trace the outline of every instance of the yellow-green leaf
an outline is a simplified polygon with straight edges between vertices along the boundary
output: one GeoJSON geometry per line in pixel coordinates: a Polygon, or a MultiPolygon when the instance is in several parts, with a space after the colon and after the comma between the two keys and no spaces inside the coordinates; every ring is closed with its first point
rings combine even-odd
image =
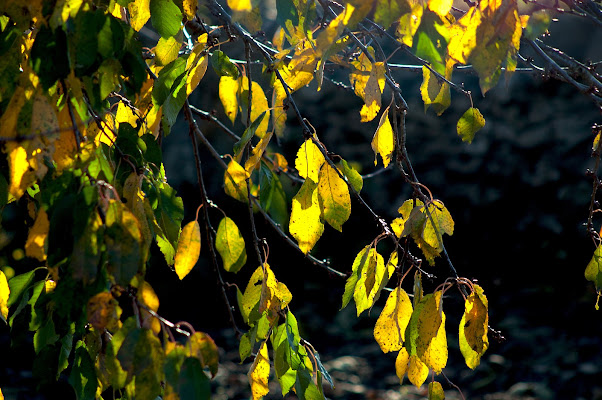
{"type": "Polygon", "coordinates": [[[268,381],[270,369],[270,365],[268,356],[267,341],[262,342],[262,343],[249,372],[248,377],[251,385],[252,397],[253,400],[257,400],[268,394],[269,390],[268,385],[268,381]]]}
{"type": "MultiPolygon", "coordinates": [[[[264,137],[268,129],[270,113],[266,96],[261,86],[256,82],[252,80],[251,87],[251,124],[259,118],[263,118],[254,133],[260,138],[264,137]],[[265,111],[265,116],[261,116],[265,111]]],[[[246,76],[242,76],[240,80],[240,85],[238,89],[240,93],[240,97],[241,117],[245,123],[248,110],[248,89],[249,91],[248,79],[246,76]]]]}
{"type": "Polygon", "coordinates": [[[448,352],[445,328],[445,313],[440,309],[441,291],[438,291],[431,295],[428,295],[423,298],[423,306],[420,311],[417,322],[417,329],[416,350],[417,355],[424,363],[428,367],[432,369],[437,373],[440,373],[447,363],[448,352]]]}
{"type": "Polygon", "coordinates": [[[219,84],[219,97],[222,104],[224,108],[225,113],[232,123],[234,123],[238,110],[238,101],[237,94],[239,90],[239,80],[227,75],[223,75],[220,79],[219,84]]]}
{"type": "Polygon", "coordinates": [[[430,382],[428,386],[428,400],[444,400],[445,398],[444,390],[443,390],[442,386],[439,382],[433,381],[435,382],[430,382]]]}
{"type": "Polygon", "coordinates": [[[266,149],[272,138],[273,132],[269,132],[263,136],[260,141],[253,149],[251,154],[245,163],[245,169],[250,175],[260,162],[263,155],[266,149]]]}
{"type": "Polygon", "coordinates": [[[413,309],[411,300],[405,290],[397,286],[394,291],[390,293],[384,308],[377,321],[374,328],[374,336],[382,351],[386,353],[393,351],[401,350],[405,337],[405,331],[409,322],[413,309]]]}
{"type": "Polygon", "coordinates": [[[297,240],[299,248],[306,255],[314,246],[321,236],[324,230],[324,226],[322,222],[317,185],[310,179],[306,179],[304,183],[292,200],[292,209],[290,218],[289,229],[290,233],[297,240]]]}
{"type": "Polygon", "coordinates": [[[314,183],[318,183],[320,170],[325,161],[324,157],[317,146],[312,139],[307,139],[298,150],[295,162],[295,166],[300,176],[304,178],[312,180],[314,183]]]}
{"type": "Polygon", "coordinates": [[[483,128],[485,124],[485,120],[483,116],[477,108],[471,107],[466,111],[458,121],[457,126],[457,132],[460,137],[466,142],[471,143],[474,138],[476,132],[483,128]]]}
{"type": "Polygon", "coordinates": [[[199,258],[201,246],[201,236],[199,223],[195,220],[185,225],[181,232],[175,257],[175,269],[180,281],[192,270],[199,258]]]}
{"type": "Polygon", "coordinates": [[[424,10],[423,6],[419,3],[412,5],[411,11],[401,16],[396,32],[399,41],[409,47],[413,47],[413,39],[416,32],[421,23],[422,17],[424,10]]]}
{"type": "Polygon", "coordinates": [[[150,0],[134,0],[128,4],[128,8],[130,15],[130,23],[133,29],[139,32],[144,26],[150,17],[150,0]]]}
{"type": "Polygon", "coordinates": [[[385,265],[383,257],[378,253],[374,247],[371,247],[365,259],[362,259],[358,269],[362,269],[358,274],[359,278],[355,287],[354,294],[354,299],[356,306],[358,316],[364,311],[372,306],[383,285],[380,283],[385,279],[389,280],[391,270],[389,264],[385,265]]]}
{"type": "Polygon", "coordinates": [[[488,302],[481,286],[474,284],[474,292],[469,295],[465,302],[465,310],[459,326],[459,346],[468,367],[472,369],[479,365],[481,357],[488,348],[489,344],[487,335],[488,333],[488,302]]]}
{"type": "Polygon", "coordinates": [[[377,155],[381,156],[385,169],[391,161],[395,147],[394,133],[388,117],[389,109],[388,106],[381,116],[379,124],[371,143],[371,147],[375,153],[375,159],[374,164],[377,165],[377,155]]]}
{"type": "Polygon", "coordinates": [[[200,53],[206,48],[205,43],[197,43],[194,47],[192,52],[189,57],[188,61],[189,67],[187,64],[188,71],[186,79],[186,96],[190,95],[197,86],[205,74],[208,64],[208,56],[200,56],[200,53]],[[197,51],[199,54],[198,56],[196,55],[197,51]]]}
{"type": "Polygon", "coordinates": [[[248,202],[248,191],[246,179],[250,179],[250,176],[244,168],[234,160],[231,160],[224,175],[224,182],[226,194],[242,202],[248,202]]]}
{"type": "Polygon", "coordinates": [[[163,66],[167,65],[178,57],[178,53],[182,44],[182,34],[180,33],[175,36],[171,36],[167,38],[161,37],[155,49],[155,59],[158,65],[163,66]]]}
{"type": "Polygon", "coordinates": [[[424,231],[423,229],[422,237],[427,244],[438,251],[442,251],[442,236],[444,233],[452,236],[454,229],[454,222],[448,210],[440,200],[434,200],[428,207],[430,214],[430,218],[427,216],[425,220],[424,231]]]}
{"type": "Polygon", "coordinates": [[[440,81],[427,67],[423,66],[422,68],[423,76],[423,81],[420,88],[420,92],[425,106],[425,111],[432,106],[437,115],[440,115],[448,108],[451,103],[451,96],[449,84],[443,81],[440,81]]]}
{"type": "MultiPolygon", "coordinates": [[[[598,294],[598,301],[602,293],[602,245],[599,245],[596,249],[591,260],[590,260],[585,271],[585,278],[595,284],[596,290],[598,294]]],[[[596,305],[596,309],[599,308],[597,300],[596,305]]]]}
{"type": "Polygon", "coordinates": [[[39,211],[33,226],[30,230],[25,246],[25,252],[28,257],[32,257],[42,261],[46,260],[47,256],[46,253],[48,245],[49,219],[46,212],[42,207],[39,211]]]}
{"type": "Polygon", "coordinates": [[[351,213],[351,201],[348,187],[346,182],[339,176],[338,172],[327,163],[324,163],[320,171],[319,176],[318,191],[320,203],[323,213],[324,220],[337,230],[342,231],[342,224],[347,221],[351,213]]]}
{"type": "Polygon", "coordinates": [[[453,2],[453,0],[429,0],[428,3],[428,9],[439,15],[441,17],[445,17],[450,12],[453,2]]]}
{"type": "Polygon", "coordinates": [[[227,271],[237,273],[246,262],[247,258],[244,240],[239,229],[233,220],[227,217],[224,217],[219,224],[216,236],[216,247],[222,259],[224,269],[227,271]]]}
{"type": "Polygon", "coordinates": [[[10,293],[10,289],[8,285],[7,279],[3,271],[0,270],[0,315],[5,323],[6,323],[8,316],[8,300],[10,293]]]}

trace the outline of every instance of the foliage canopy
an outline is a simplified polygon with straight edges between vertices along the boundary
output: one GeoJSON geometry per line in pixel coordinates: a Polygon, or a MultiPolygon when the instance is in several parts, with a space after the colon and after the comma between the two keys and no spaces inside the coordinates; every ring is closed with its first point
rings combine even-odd
{"type": "MultiPolygon", "coordinates": [[[[460,351],[470,369],[475,369],[489,345],[488,303],[484,288],[457,274],[445,249],[445,235],[453,235],[455,222],[448,208],[416,177],[405,146],[407,102],[395,78],[397,69],[416,69],[423,75],[419,93],[425,107],[440,115],[451,105],[452,90],[467,98],[469,106],[457,122],[458,139],[470,143],[486,122],[469,92],[455,80],[461,68],[477,75],[483,95],[503,78],[508,82],[522,61],[530,71],[540,72],[574,85],[598,107],[602,106],[602,83],[595,68],[581,63],[542,42],[556,8],[541,3],[525,8],[516,1],[486,0],[456,4],[450,0],[351,0],[341,4],[328,0],[275,0],[275,18],[266,18],[268,6],[254,0],[203,1],[189,0],[31,0],[1,0],[0,7],[0,135],[1,144],[0,209],[12,203],[29,210],[28,230],[23,246],[30,268],[15,275],[9,267],[0,272],[0,315],[14,336],[33,331],[34,352],[48,365],[46,380],[66,375],[78,398],[209,399],[211,379],[218,371],[218,349],[210,336],[184,324],[175,324],[159,315],[159,298],[146,278],[153,245],[160,249],[165,267],[171,267],[180,280],[186,279],[202,253],[211,261],[233,328],[239,336],[241,362],[253,358],[248,375],[253,400],[266,396],[272,370],[285,395],[293,390],[300,399],[324,399],[323,382],[335,385],[314,347],[301,334],[288,287],[277,279],[278,268],[268,265],[269,246],[257,236],[254,220],[263,217],[287,245],[306,255],[307,261],[345,279],[342,308],[354,301],[358,315],[372,308],[381,295],[387,301],[374,326],[374,337],[383,352],[396,352],[395,373],[418,387],[432,374],[428,398],[445,398],[441,384],[434,379],[447,364],[448,352],[444,299],[455,286],[466,303],[458,329],[460,351]],[[363,179],[357,164],[328,148],[295,102],[295,93],[312,83],[317,91],[330,82],[345,87],[364,103],[357,111],[362,123],[373,122],[374,165],[396,169],[414,194],[399,206],[397,217],[389,221],[374,210],[362,197],[363,179]],[[187,120],[201,197],[194,220],[183,225],[183,201],[167,181],[161,150],[180,114],[187,120]],[[341,232],[352,213],[352,205],[366,210],[379,225],[372,242],[363,244],[347,274],[310,255],[322,235],[341,232]],[[209,199],[202,168],[206,162],[223,166],[223,192],[248,210],[251,232],[244,232],[218,206],[223,197],[209,199]],[[219,117],[190,105],[189,97],[200,86],[209,67],[219,76],[219,97],[224,114],[219,117]],[[227,160],[215,150],[196,122],[199,118],[218,125],[232,141],[227,160]],[[424,293],[421,278],[437,260],[448,266],[449,274],[432,293],[424,293]],[[278,143],[293,118],[303,131],[296,154],[281,154],[278,143]],[[244,290],[231,291],[227,277],[245,268],[254,271],[244,290]],[[529,47],[546,68],[540,68],[520,52],[529,47]],[[393,64],[396,52],[415,61],[416,65],[393,64]],[[150,49],[142,46],[140,37],[155,37],[150,49]],[[199,145],[205,146],[214,157],[201,159],[199,145]],[[300,184],[294,196],[286,195],[291,183],[300,184]],[[244,332],[236,322],[240,317],[248,327],[244,332]]],[[[584,274],[602,292],[602,244],[592,222],[598,179],[596,170],[588,228],[598,247],[584,274]]],[[[587,1],[566,3],[567,11],[600,21],[600,5],[587,1]]],[[[599,126],[593,155],[600,160],[599,126]]]]}

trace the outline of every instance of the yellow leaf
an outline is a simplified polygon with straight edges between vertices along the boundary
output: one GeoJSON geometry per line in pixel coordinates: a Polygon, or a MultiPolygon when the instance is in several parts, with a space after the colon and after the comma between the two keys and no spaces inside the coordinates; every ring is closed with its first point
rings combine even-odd
{"type": "Polygon", "coordinates": [[[388,117],[389,109],[388,106],[381,116],[379,124],[371,143],[371,147],[375,153],[375,159],[374,164],[377,165],[377,154],[380,154],[382,160],[385,168],[388,166],[392,159],[395,146],[395,141],[392,127],[388,117]]]}
{"type": "Polygon", "coordinates": [[[22,196],[27,188],[34,182],[35,178],[34,173],[28,170],[30,166],[25,148],[19,145],[6,147],[14,147],[9,152],[8,157],[10,176],[10,183],[8,191],[17,200],[22,196]]]}
{"type": "Polygon", "coordinates": [[[321,220],[321,211],[319,203],[317,185],[310,179],[306,179],[304,183],[295,196],[292,201],[292,207],[289,226],[289,230],[292,236],[297,240],[299,247],[304,254],[307,254],[315,245],[321,236],[324,230],[324,226],[321,220]]]}
{"type": "Polygon", "coordinates": [[[108,10],[111,15],[118,19],[126,20],[126,8],[121,6],[116,2],[112,2],[109,6],[108,10]]]}
{"type": "MultiPolygon", "coordinates": [[[[159,305],[159,299],[151,285],[147,281],[143,281],[138,285],[137,297],[138,301],[153,311],[157,312],[159,305]]],[[[143,328],[150,329],[157,335],[161,330],[161,325],[158,319],[153,316],[146,309],[142,308],[140,310],[143,328]]]]}
{"type": "Polygon", "coordinates": [[[417,30],[420,25],[422,19],[424,8],[420,3],[412,5],[411,12],[405,14],[401,16],[396,32],[400,42],[410,47],[414,46],[413,45],[413,39],[415,34],[417,30]]]}
{"type": "Polygon", "coordinates": [[[273,157],[274,165],[276,168],[280,168],[283,172],[288,172],[288,163],[286,159],[282,154],[278,153],[274,153],[273,157]]]}
{"type": "Polygon", "coordinates": [[[121,323],[119,319],[121,312],[117,302],[109,291],[105,291],[97,294],[90,298],[87,304],[87,321],[96,329],[102,332],[105,328],[112,332],[119,330],[121,323]]]}
{"type": "Polygon", "coordinates": [[[481,357],[488,348],[489,344],[487,335],[488,333],[488,302],[481,286],[474,284],[474,292],[469,295],[465,302],[465,310],[459,326],[459,341],[460,349],[465,359],[467,366],[472,369],[479,365],[481,357]]]}
{"type": "Polygon", "coordinates": [[[338,36],[342,33],[344,29],[349,22],[350,17],[351,17],[355,8],[351,3],[347,3],[343,12],[340,13],[335,19],[331,20],[328,26],[320,32],[316,39],[316,43],[315,47],[317,57],[321,58],[337,40],[338,36]]]}
{"type": "Polygon", "coordinates": [[[126,123],[130,124],[134,128],[136,128],[138,122],[138,118],[134,112],[134,110],[123,102],[119,102],[115,118],[116,127],[118,127],[120,123],[126,123]]]}
{"type": "Polygon", "coordinates": [[[8,308],[7,304],[10,293],[10,289],[8,285],[7,279],[3,271],[0,270],[0,315],[6,324],[8,316],[8,308]]]}
{"type": "Polygon", "coordinates": [[[295,167],[301,177],[312,180],[314,183],[318,183],[320,169],[325,161],[324,157],[320,150],[312,139],[307,139],[299,148],[295,162],[295,167]]]}
{"type": "Polygon", "coordinates": [[[53,159],[56,165],[57,171],[61,172],[71,167],[76,160],[77,152],[77,141],[76,143],[73,130],[63,130],[54,143],[55,151],[53,155],[53,159]]]}
{"type": "Polygon", "coordinates": [[[268,394],[269,390],[268,385],[268,381],[270,369],[270,365],[268,355],[267,342],[263,341],[260,348],[248,374],[249,381],[250,381],[253,400],[257,400],[268,394]]]}
{"type": "Polygon", "coordinates": [[[181,232],[175,257],[175,269],[180,281],[192,270],[199,258],[201,246],[201,236],[199,223],[195,220],[185,225],[181,232]]]}
{"type": "Polygon", "coordinates": [[[453,4],[453,0],[429,0],[428,3],[428,9],[439,15],[441,17],[445,17],[450,11],[453,4]]]}
{"type": "Polygon", "coordinates": [[[428,377],[429,369],[416,355],[411,355],[409,358],[409,363],[407,371],[408,377],[411,383],[418,387],[422,385],[428,377]]]}
{"type": "MultiPolygon", "coordinates": [[[[148,255],[148,251],[153,239],[153,237],[149,223],[148,213],[146,211],[146,206],[150,207],[149,200],[145,198],[144,192],[140,188],[144,177],[133,172],[128,177],[124,183],[123,192],[123,196],[127,201],[127,206],[134,215],[138,221],[139,226],[142,238],[143,248],[143,259],[146,260],[148,255]]],[[[151,212],[150,214],[154,219],[154,216],[151,212]]]]}
{"type": "Polygon", "coordinates": [[[445,328],[445,313],[440,309],[441,291],[437,291],[433,295],[424,297],[424,304],[419,314],[417,324],[418,336],[416,340],[416,353],[426,366],[432,369],[437,373],[440,373],[447,363],[448,352],[445,328]]]}
{"type": "MultiPolygon", "coordinates": [[[[362,251],[356,257],[356,261],[360,261],[357,267],[357,273],[359,277],[353,294],[358,316],[364,311],[372,306],[380,294],[381,289],[385,286],[393,272],[397,263],[397,254],[394,253],[388,263],[385,265],[383,257],[378,253],[374,247],[370,247],[367,256],[358,260],[362,251]]],[[[356,269],[356,262],[354,261],[353,269],[356,269]]]]}
{"type": "MultiPolygon", "coordinates": [[[[265,136],[263,136],[259,143],[253,148],[252,153],[245,163],[245,169],[249,175],[257,167],[271,139],[273,134],[272,132],[268,132],[265,136]]],[[[268,119],[264,119],[265,122],[268,119]]]]}
{"type": "Polygon", "coordinates": [[[150,0],[135,0],[128,4],[128,8],[130,15],[130,23],[133,29],[139,32],[144,26],[150,17],[150,0]]]}
{"type": "Polygon", "coordinates": [[[252,9],[251,0],[227,0],[228,7],[230,7],[233,11],[237,11],[250,12],[252,9]]]}
{"type": "Polygon", "coordinates": [[[51,105],[46,96],[38,92],[34,98],[32,115],[31,126],[31,130],[32,134],[41,134],[45,136],[48,136],[57,132],[59,127],[57,115],[54,107],[51,105]]]}
{"type": "Polygon", "coordinates": [[[228,118],[234,123],[238,110],[238,101],[237,94],[239,90],[239,80],[231,77],[227,75],[223,75],[220,79],[219,84],[219,97],[222,104],[225,112],[228,118]]]}
{"type": "Polygon", "coordinates": [[[45,210],[41,208],[33,225],[29,232],[28,238],[25,245],[26,256],[35,258],[41,261],[45,261],[47,257],[48,238],[49,226],[49,222],[47,214],[45,210]]]}
{"type": "Polygon", "coordinates": [[[485,126],[485,120],[483,116],[478,109],[479,108],[470,107],[462,116],[458,121],[457,126],[457,132],[460,137],[466,142],[471,143],[475,135],[479,130],[485,126]]]}
{"type": "MultiPolygon", "coordinates": [[[[354,89],[356,95],[363,99],[365,103],[360,112],[361,122],[369,122],[377,116],[381,106],[381,98],[385,83],[385,68],[383,62],[377,62],[373,65],[363,52],[358,58],[358,60],[353,62],[354,69],[349,76],[350,82],[354,89]]],[[[373,55],[374,53],[373,49],[369,46],[368,50],[373,55]]]]}
{"type": "Polygon", "coordinates": [[[408,370],[408,365],[410,357],[408,352],[406,348],[402,347],[399,352],[396,358],[395,366],[396,370],[396,374],[400,381],[400,385],[403,381],[403,378],[408,370]]]}
{"type": "MultiPolygon", "coordinates": [[[[252,103],[251,110],[251,124],[265,112],[266,114],[256,130],[255,133],[259,138],[263,138],[267,132],[269,123],[270,113],[267,99],[263,90],[257,82],[253,81],[251,84],[251,99],[252,103]]],[[[248,89],[249,91],[248,79],[246,76],[242,76],[240,80],[241,81],[240,86],[238,89],[240,94],[241,117],[245,123],[248,110],[248,89]]]]}
{"type": "Polygon", "coordinates": [[[216,236],[216,247],[222,259],[224,269],[227,271],[237,273],[246,263],[247,257],[244,240],[239,229],[233,220],[227,217],[224,217],[219,224],[216,236]]]}
{"type": "Polygon", "coordinates": [[[231,160],[224,175],[224,185],[225,193],[233,198],[242,202],[248,202],[248,189],[246,179],[250,180],[250,176],[244,168],[234,160],[231,160]]]}
{"type": "Polygon", "coordinates": [[[318,191],[320,203],[323,213],[324,220],[337,230],[342,231],[342,224],[347,221],[351,213],[351,203],[348,185],[339,175],[335,169],[325,162],[320,170],[319,176],[318,191]]]}
{"type": "Polygon", "coordinates": [[[250,278],[240,303],[241,313],[245,322],[251,325],[260,318],[263,313],[267,310],[267,318],[269,322],[275,321],[278,317],[277,313],[287,306],[293,296],[284,284],[277,281],[275,276],[268,263],[264,263],[264,265],[257,268],[250,278]]]}
{"type": "Polygon", "coordinates": [[[183,0],[182,8],[186,17],[189,21],[193,20],[195,17],[198,6],[198,0],[183,0]]]}
{"type": "Polygon", "coordinates": [[[443,391],[442,385],[438,382],[433,381],[435,382],[430,382],[428,386],[428,400],[444,400],[445,398],[444,389],[443,391]]]}
{"type": "Polygon", "coordinates": [[[168,64],[177,58],[182,42],[181,38],[181,34],[165,38],[164,36],[160,38],[157,45],[155,49],[155,60],[157,65],[164,66],[168,64]]]}
{"type": "Polygon", "coordinates": [[[423,65],[422,69],[423,75],[423,81],[420,87],[420,91],[425,107],[425,112],[431,106],[433,107],[435,112],[440,115],[448,108],[451,103],[451,96],[449,84],[443,81],[441,81],[427,68],[423,65]]]}
{"type": "Polygon", "coordinates": [[[374,336],[380,347],[383,352],[387,353],[391,351],[401,350],[405,337],[405,331],[410,319],[413,309],[411,300],[405,291],[397,286],[394,291],[390,293],[384,308],[377,321],[374,328],[374,336]]]}
{"type": "Polygon", "coordinates": [[[442,240],[442,235],[445,233],[451,236],[453,234],[454,226],[454,222],[448,210],[440,200],[434,200],[428,207],[431,217],[431,218],[426,217],[423,234],[422,236],[426,243],[439,251],[443,251],[442,240]]]}
{"type": "Polygon", "coordinates": [[[206,47],[205,38],[203,39],[199,38],[199,43],[195,44],[191,53],[187,61],[186,91],[187,97],[196,88],[206,72],[208,64],[208,57],[200,55],[206,47]]]}

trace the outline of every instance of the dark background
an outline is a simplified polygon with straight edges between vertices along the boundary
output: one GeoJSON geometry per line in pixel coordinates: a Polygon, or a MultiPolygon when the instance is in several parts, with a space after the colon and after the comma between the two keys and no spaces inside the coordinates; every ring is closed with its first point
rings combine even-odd
{"type": "MultiPolygon", "coordinates": [[[[424,111],[418,90],[422,76],[408,71],[394,71],[410,107],[407,120],[408,150],[418,177],[450,211],[456,223],[454,235],[444,240],[459,275],[479,281],[489,299],[490,326],[502,331],[505,341],[490,340],[490,348],[474,372],[466,367],[457,344],[457,327],[464,307],[455,291],[445,303],[450,361],[443,372],[470,399],[602,399],[602,311],[594,311],[595,296],[592,284],[582,276],[595,247],[584,233],[592,182],[584,172],[593,166],[591,125],[601,119],[593,103],[571,86],[525,73],[516,73],[509,84],[502,82],[482,98],[476,76],[456,72],[453,81],[465,83],[488,123],[469,146],[457,137],[454,124],[470,104],[462,95],[452,93],[452,106],[440,117],[424,111]]],[[[356,319],[354,304],[339,312],[345,281],[315,266],[277,237],[258,215],[258,234],[270,243],[269,262],[278,279],[286,284],[294,295],[290,308],[299,321],[302,336],[316,347],[336,383],[335,390],[327,389],[327,397],[339,399],[402,399],[424,398],[426,385],[418,391],[405,380],[401,388],[394,370],[394,354],[382,354],[371,333],[384,302],[383,297],[370,312],[356,319]]],[[[205,242],[200,261],[191,274],[181,282],[173,272],[160,262],[148,269],[148,279],[161,298],[160,314],[172,321],[187,320],[198,330],[209,332],[221,348],[220,371],[215,381],[215,399],[248,398],[250,394],[246,374],[251,363],[238,364],[238,346],[217,287],[205,242]]],[[[313,86],[294,95],[303,115],[307,117],[328,149],[360,165],[364,174],[375,170],[370,142],[378,121],[359,123],[360,98],[327,82],[318,94],[313,86]]],[[[336,270],[348,272],[358,251],[380,233],[374,221],[356,200],[352,200],[352,215],[340,234],[328,227],[312,253],[319,258],[328,258],[336,270]]],[[[200,200],[186,122],[180,121],[163,143],[167,178],[185,200],[186,222],[192,219],[200,200]]],[[[246,209],[222,193],[223,171],[202,148],[203,170],[210,197],[237,223],[245,235],[249,262],[237,276],[225,273],[225,280],[239,285],[242,291],[256,266],[246,209]]],[[[601,30],[583,20],[569,18],[552,25],[549,42],[581,60],[602,60],[601,30]]],[[[376,212],[390,221],[411,191],[391,166],[389,170],[364,182],[363,196],[376,212]]],[[[30,356],[22,349],[9,349],[6,326],[0,327],[0,373],[15,389],[4,394],[31,391],[30,356]]],[[[210,69],[190,102],[227,122],[217,96],[217,78],[210,69]]],[[[291,113],[280,150],[291,163],[303,137],[291,113]]],[[[222,155],[231,151],[233,142],[209,122],[199,121],[202,130],[222,155]]],[[[444,262],[438,259],[435,267],[425,267],[438,278],[423,283],[431,291],[450,274],[444,262]]],[[[439,377],[449,399],[461,398],[443,377],[439,377]]],[[[270,398],[281,398],[278,385],[272,382],[270,398]]],[[[298,189],[283,178],[290,199],[298,189]]],[[[215,227],[222,215],[215,210],[210,216],[215,227]]],[[[230,301],[236,302],[234,289],[229,289],[230,301]]],[[[242,134],[242,126],[237,122],[233,130],[242,134]]],[[[388,103],[391,94],[385,93],[382,103],[388,103]]],[[[400,55],[393,62],[409,62],[400,55]]],[[[387,256],[386,244],[378,249],[387,256]]],[[[158,261],[163,257],[154,248],[158,261]]]]}

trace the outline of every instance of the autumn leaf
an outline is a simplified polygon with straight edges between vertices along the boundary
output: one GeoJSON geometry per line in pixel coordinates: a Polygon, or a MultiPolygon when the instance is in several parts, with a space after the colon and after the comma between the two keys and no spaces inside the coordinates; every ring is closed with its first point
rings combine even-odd
{"type": "Polygon", "coordinates": [[[25,247],[25,252],[28,257],[32,257],[37,259],[40,261],[45,261],[47,257],[49,223],[48,215],[42,207],[39,211],[33,226],[30,230],[25,247]]]}
{"type": "Polygon", "coordinates": [[[429,0],[428,3],[428,9],[434,12],[440,16],[441,17],[445,17],[450,11],[453,4],[453,0],[429,0]]]}
{"type": "Polygon", "coordinates": [[[388,116],[389,110],[388,106],[381,116],[379,124],[371,143],[371,146],[375,154],[375,159],[374,164],[377,165],[377,155],[380,155],[385,168],[389,165],[392,159],[395,146],[395,142],[393,130],[388,116]]]}
{"type": "Polygon", "coordinates": [[[196,88],[206,72],[208,64],[208,57],[200,54],[206,49],[206,44],[203,40],[207,41],[205,36],[202,41],[200,36],[198,42],[194,47],[188,59],[186,68],[187,72],[186,81],[186,96],[190,95],[196,88]]]}
{"type": "Polygon", "coordinates": [[[413,309],[411,301],[405,290],[397,287],[390,293],[386,303],[374,327],[374,336],[380,347],[383,352],[387,353],[391,351],[401,350],[405,337],[405,331],[409,322],[413,309]]]}
{"type": "Polygon", "coordinates": [[[485,124],[485,120],[483,116],[477,108],[471,107],[466,111],[458,121],[457,126],[457,132],[460,137],[466,142],[471,143],[474,138],[476,132],[483,128],[485,124]]]}
{"type": "Polygon", "coordinates": [[[306,179],[304,183],[292,200],[292,208],[290,217],[289,230],[291,234],[297,241],[299,247],[304,254],[307,254],[315,245],[321,236],[324,230],[324,226],[322,221],[318,190],[317,185],[310,179],[306,179]]]}
{"type": "MultiPolygon", "coordinates": [[[[595,285],[596,290],[598,294],[598,300],[602,294],[602,245],[599,245],[596,249],[585,271],[585,276],[586,280],[593,282],[595,285]]],[[[598,301],[596,303],[596,309],[599,309],[598,301]]]]}
{"type": "Polygon", "coordinates": [[[423,81],[420,88],[420,92],[425,106],[425,111],[432,106],[437,115],[440,115],[451,105],[451,96],[449,84],[436,77],[431,70],[424,66],[422,67],[423,77],[423,81]]]}
{"type": "Polygon", "coordinates": [[[320,170],[325,161],[324,157],[317,145],[313,141],[312,139],[307,139],[300,147],[297,153],[295,163],[295,167],[302,178],[311,179],[314,183],[318,183],[319,179],[320,170]]]}
{"type": "Polygon", "coordinates": [[[319,174],[318,192],[320,204],[322,211],[324,220],[337,230],[341,232],[343,223],[347,221],[351,213],[351,201],[349,191],[347,184],[339,175],[337,171],[327,163],[324,163],[319,174]]]}
{"type": "Polygon", "coordinates": [[[428,386],[428,400],[444,400],[445,398],[444,390],[443,389],[441,383],[434,381],[436,382],[430,382],[428,386]]]}
{"type": "Polygon", "coordinates": [[[8,314],[8,300],[10,293],[10,289],[8,285],[7,279],[3,271],[0,270],[0,315],[5,323],[7,322],[8,314]]]}
{"type": "Polygon", "coordinates": [[[268,356],[267,341],[262,342],[262,343],[249,372],[248,376],[251,386],[252,396],[253,400],[257,400],[268,394],[269,390],[268,385],[268,381],[270,369],[270,365],[268,356]]]}
{"type": "Polygon", "coordinates": [[[399,41],[409,47],[413,47],[414,36],[419,27],[420,26],[424,10],[423,6],[419,3],[412,5],[410,11],[402,15],[399,22],[396,32],[399,41]]]}
{"type": "Polygon", "coordinates": [[[167,38],[161,37],[155,49],[155,58],[157,65],[164,66],[168,64],[177,58],[180,49],[182,45],[183,35],[180,31],[176,36],[171,36],[167,38]]]}
{"type": "Polygon", "coordinates": [[[434,292],[436,293],[426,295],[415,309],[408,325],[405,339],[410,341],[408,348],[410,355],[416,355],[429,368],[433,369],[436,373],[440,373],[447,363],[447,341],[445,331],[445,313],[440,309],[441,291],[434,292]]]}
{"type": "Polygon", "coordinates": [[[474,290],[468,297],[465,302],[465,311],[462,317],[459,327],[459,341],[460,349],[465,359],[467,366],[472,369],[479,365],[481,357],[489,347],[488,336],[488,302],[482,288],[478,285],[474,283],[474,290]]]}
{"type": "Polygon", "coordinates": [[[230,121],[234,123],[236,116],[238,112],[238,99],[237,94],[239,90],[239,84],[240,84],[238,79],[227,75],[223,75],[220,79],[219,84],[219,97],[225,112],[230,121]]]}
{"type": "Polygon", "coordinates": [[[201,240],[200,227],[198,221],[194,220],[185,225],[181,232],[175,257],[175,270],[180,280],[182,280],[193,268],[198,260],[201,247],[201,240]]]}
{"type": "Polygon", "coordinates": [[[234,221],[228,217],[224,217],[219,224],[216,236],[216,247],[222,259],[224,269],[227,271],[236,273],[243,267],[246,262],[247,258],[245,243],[240,231],[234,221]]]}
{"type": "Polygon", "coordinates": [[[250,156],[245,163],[245,169],[250,175],[257,166],[258,166],[265,151],[272,138],[273,134],[272,132],[269,132],[263,136],[257,145],[253,149],[250,156]]]}
{"type": "Polygon", "coordinates": [[[87,321],[96,329],[102,331],[106,329],[113,332],[121,327],[121,323],[119,319],[121,314],[121,310],[119,307],[117,302],[109,291],[105,291],[97,294],[90,298],[87,304],[87,321]]]}
{"type": "Polygon", "coordinates": [[[442,235],[445,234],[452,235],[454,230],[454,222],[448,210],[440,200],[435,200],[427,207],[431,217],[429,217],[425,210],[426,217],[422,237],[427,244],[439,252],[443,250],[442,241],[442,235]]]}
{"type": "MultiPolygon", "coordinates": [[[[351,83],[357,96],[361,97],[364,101],[364,105],[360,111],[361,122],[367,122],[372,120],[377,116],[381,106],[381,99],[385,84],[385,68],[383,62],[377,62],[373,64],[363,52],[352,64],[356,68],[350,73],[349,78],[351,83]]],[[[368,49],[373,55],[373,51],[370,46],[368,49]]]]}
{"type": "Polygon", "coordinates": [[[239,201],[246,203],[248,202],[248,189],[246,179],[250,180],[250,176],[244,168],[234,160],[231,160],[224,175],[224,185],[225,193],[230,196],[239,201]]]}
{"type": "Polygon", "coordinates": [[[140,31],[144,26],[150,17],[150,0],[134,0],[128,4],[128,8],[130,16],[130,23],[133,29],[140,31]]]}
{"type": "Polygon", "coordinates": [[[24,147],[18,145],[12,147],[8,154],[8,157],[10,176],[8,192],[16,199],[18,199],[24,194],[26,189],[32,184],[35,179],[33,172],[29,170],[30,165],[29,165],[27,152],[24,147]]]}
{"type": "MultiPolygon", "coordinates": [[[[260,118],[262,118],[258,126],[255,130],[255,135],[262,139],[267,133],[270,116],[270,112],[267,99],[262,87],[256,82],[252,80],[251,87],[251,123],[255,122],[260,118]]],[[[248,79],[245,75],[238,79],[240,81],[238,89],[239,91],[239,102],[241,110],[241,117],[246,125],[246,121],[248,110],[248,92],[249,88],[248,79]]]]}

